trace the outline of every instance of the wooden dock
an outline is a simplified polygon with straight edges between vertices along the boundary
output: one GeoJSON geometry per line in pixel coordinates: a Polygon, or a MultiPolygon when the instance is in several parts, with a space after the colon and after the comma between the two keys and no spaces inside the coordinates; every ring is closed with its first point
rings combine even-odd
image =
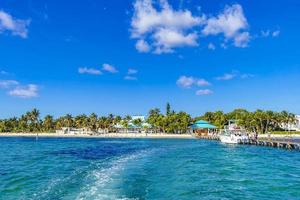
{"type": "MultiPolygon", "coordinates": [[[[279,148],[291,150],[299,150],[300,152],[300,143],[298,142],[294,142],[290,140],[277,140],[273,138],[261,138],[261,139],[254,140],[256,139],[251,139],[249,142],[245,143],[241,143],[239,144],[248,145],[264,146],[268,147],[279,148]]],[[[197,138],[201,139],[212,140],[219,140],[219,137],[216,135],[212,136],[198,136],[197,138]]]]}
{"type": "Polygon", "coordinates": [[[269,139],[260,139],[256,140],[250,140],[249,143],[243,143],[246,144],[251,145],[264,146],[278,148],[293,150],[300,150],[300,143],[287,140],[283,140],[269,139]]]}

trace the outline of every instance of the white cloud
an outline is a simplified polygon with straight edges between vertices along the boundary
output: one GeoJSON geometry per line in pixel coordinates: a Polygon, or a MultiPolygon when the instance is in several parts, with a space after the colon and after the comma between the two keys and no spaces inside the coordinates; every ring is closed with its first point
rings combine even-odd
{"type": "Polygon", "coordinates": [[[130,68],[130,70],[129,68],[127,74],[130,75],[138,73],[139,72],[135,69],[130,68]]]}
{"type": "Polygon", "coordinates": [[[92,68],[83,67],[78,69],[78,73],[83,74],[99,75],[103,74],[102,73],[100,70],[92,68]]]}
{"type": "Polygon", "coordinates": [[[193,85],[198,86],[209,86],[210,84],[209,82],[204,79],[198,79],[193,77],[181,76],[180,76],[176,83],[177,83],[178,86],[183,88],[187,88],[187,89],[192,87],[193,85]]]}
{"type": "Polygon", "coordinates": [[[189,10],[174,10],[169,4],[166,0],[160,0],[158,3],[160,9],[156,9],[153,5],[153,0],[137,0],[134,4],[134,14],[132,18],[131,25],[131,37],[139,39],[136,46],[139,51],[145,49],[149,51],[151,46],[155,47],[154,48],[154,52],[159,53],[164,53],[173,52],[175,47],[189,46],[193,46],[197,45],[197,35],[192,30],[192,33],[190,29],[205,22],[204,17],[193,16],[189,10]],[[144,43],[146,37],[151,43],[144,43]]]}
{"type": "Polygon", "coordinates": [[[254,75],[249,73],[241,73],[238,71],[233,71],[230,73],[226,73],[223,75],[215,78],[216,80],[225,81],[231,80],[235,78],[245,79],[254,77],[254,75]]]}
{"type": "Polygon", "coordinates": [[[226,73],[222,76],[218,77],[215,78],[218,80],[223,80],[224,81],[233,79],[238,75],[235,73],[226,73]]]}
{"type": "Polygon", "coordinates": [[[149,52],[151,48],[147,42],[145,40],[141,39],[137,41],[136,44],[136,49],[140,52],[145,52],[143,53],[148,52],[149,52]]]}
{"type": "Polygon", "coordinates": [[[4,89],[8,88],[12,86],[18,85],[20,83],[18,81],[14,80],[0,80],[0,88],[4,88],[4,89]]]}
{"type": "MultiPolygon", "coordinates": [[[[247,47],[250,41],[256,38],[256,36],[251,34],[250,35],[248,22],[241,4],[226,5],[224,9],[218,15],[197,14],[199,15],[192,14],[191,10],[179,8],[180,9],[174,9],[168,2],[168,0],[136,0],[134,4],[134,12],[131,21],[131,38],[136,39],[136,49],[140,52],[152,52],[157,54],[168,53],[173,53],[176,48],[185,47],[194,47],[199,45],[199,38],[207,38],[207,36],[217,36],[221,35],[224,40],[220,44],[222,48],[226,49],[230,45],[241,48],[247,47]]],[[[276,37],[280,34],[280,30],[272,32],[269,30],[261,32],[262,37],[276,37]]],[[[213,50],[216,48],[215,44],[209,42],[208,49],[213,50]]]]}
{"type": "Polygon", "coordinates": [[[253,74],[249,74],[245,73],[247,74],[241,74],[240,78],[245,79],[254,77],[254,75],[253,74]]]}
{"type": "Polygon", "coordinates": [[[207,23],[202,31],[203,34],[207,36],[208,35],[214,35],[223,34],[225,38],[226,42],[228,40],[234,40],[233,44],[237,47],[245,47],[249,41],[250,37],[249,38],[249,33],[250,32],[244,31],[248,29],[248,23],[243,11],[242,6],[238,4],[235,4],[231,6],[226,6],[223,12],[221,13],[216,17],[212,17],[208,19],[207,18],[207,23]]]}
{"type": "Polygon", "coordinates": [[[280,31],[278,29],[276,32],[275,30],[272,34],[273,37],[278,37],[280,33],[280,31]]]}
{"type": "Polygon", "coordinates": [[[5,12],[2,10],[0,10],[0,33],[7,32],[5,31],[11,32],[12,36],[13,35],[19,36],[23,38],[27,38],[28,34],[28,27],[30,23],[30,20],[23,20],[14,18],[9,14],[5,12]]]}
{"type": "Polygon", "coordinates": [[[103,66],[102,70],[112,73],[117,73],[118,71],[115,67],[109,64],[103,64],[103,66]]]}
{"type": "Polygon", "coordinates": [[[129,75],[127,75],[123,78],[126,80],[137,80],[137,78],[133,76],[129,75]]]}
{"type": "Polygon", "coordinates": [[[139,72],[135,69],[129,68],[127,72],[127,75],[123,78],[126,80],[137,80],[137,77],[133,75],[135,75],[139,72]]]}
{"type": "Polygon", "coordinates": [[[195,81],[193,77],[181,76],[177,81],[177,85],[180,87],[185,88],[189,88],[193,85],[195,81]]]}
{"type": "Polygon", "coordinates": [[[204,79],[199,79],[197,80],[196,78],[195,83],[195,85],[200,86],[208,86],[211,84],[209,82],[204,79]]]}
{"type": "Polygon", "coordinates": [[[14,89],[8,92],[9,95],[22,98],[30,98],[37,97],[38,95],[38,86],[34,84],[30,84],[26,86],[18,86],[14,89]]]}
{"type": "Polygon", "coordinates": [[[280,33],[280,30],[273,31],[269,30],[262,30],[261,32],[261,36],[264,37],[270,37],[270,36],[274,37],[278,37],[280,33]]]}
{"type": "Polygon", "coordinates": [[[156,42],[155,43],[156,48],[155,53],[169,53],[173,52],[175,47],[190,46],[196,46],[198,45],[197,40],[198,37],[196,33],[193,33],[185,34],[179,31],[170,29],[165,29],[163,28],[159,30],[152,36],[154,37],[156,42]]]}
{"type": "Polygon", "coordinates": [[[198,90],[196,91],[196,95],[199,96],[213,94],[213,91],[208,89],[204,89],[202,90],[198,90]]]}
{"type": "Polygon", "coordinates": [[[250,36],[248,32],[244,32],[242,33],[237,35],[234,39],[234,44],[236,47],[240,47],[243,48],[247,47],[250,40],[250,36]]]}
{"type": "Polygon", "coordinates": [[[262,30],[261,32],[261,36],[264,37],[269,37],[271,32],[270,30],[262,30]]]}

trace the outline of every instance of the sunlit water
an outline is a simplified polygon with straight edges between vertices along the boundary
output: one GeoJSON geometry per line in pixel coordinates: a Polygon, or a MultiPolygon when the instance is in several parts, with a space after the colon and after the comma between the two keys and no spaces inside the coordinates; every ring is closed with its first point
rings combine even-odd
{"type": "Polygon", "coordinates": [[[214,199],[300,199],[300,152],[283,150],[265,147],[247,146],[227,146],[214,141],[172,139],[99,139],[41,138],[37,141],[33,138],[0,138],[0,199],[40,199],[44,200],[51,199],[159,199],[173,200],[214,199]]]}

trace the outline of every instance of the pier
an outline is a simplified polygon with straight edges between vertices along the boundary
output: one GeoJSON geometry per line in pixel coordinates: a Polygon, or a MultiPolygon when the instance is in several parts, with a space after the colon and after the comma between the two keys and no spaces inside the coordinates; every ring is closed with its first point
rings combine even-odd
{"type": "MultiPolygon", "coordinates": [[[[269,147],[286,149],[291,150],[299,150],[300,152],[300,143],[298,142],[294,142],[288,139],[284,140],[280,140],[273,138],[261,138],[259,139],[250,139],[250,141],[245,143],[241,142],[240,144],[245,145],[249,145],[264,146],[269,147]]],[[[214,140],[218,140],[219,142],[219,136],[215,135],[211,135],[213,136],[200,136],[196,137],[199,139],[214,140]]]]}
{"type": "MultiPolygon", "coordinates": [[[[300,150],[300,144],[299,142],[295,142],[288,140],[278,140],[270,138],[271,139],[267,138],[269,139],[261,139],[255,140],[251,139],[248,143],[244,143],[244,144],[253,145],[262,146],[266,146],[270,147],[286,149],[293,150],[300,150]]],[[[242,142],[241,144],[243,144],[242,142]]]]}

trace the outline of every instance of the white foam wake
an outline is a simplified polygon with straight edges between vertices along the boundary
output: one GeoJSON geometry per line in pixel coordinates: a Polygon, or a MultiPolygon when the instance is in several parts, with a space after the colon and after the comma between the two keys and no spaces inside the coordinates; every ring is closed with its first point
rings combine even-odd
{"type": "Polygon", "coordinates": [[[82,187],[80,194],[76,198],[77,200],[98,199],[105,200],[116,199],[120,199],[129,200],[129,198],[124,197],[120,198],[119,190],[113,187],[118,181],[121,181],[121,177],[122,173],[126,167],[129,162],[140,159],[148,155],[154,151],[152,150],[143,150],[130,155],[125,155],[111,161],[107,161],[109,166],[103,167],[103,164],[100,164],[99,169],[97,166],[97,169],[92,171],[88,174],[87,178],[90,183],[82,187]]]}

